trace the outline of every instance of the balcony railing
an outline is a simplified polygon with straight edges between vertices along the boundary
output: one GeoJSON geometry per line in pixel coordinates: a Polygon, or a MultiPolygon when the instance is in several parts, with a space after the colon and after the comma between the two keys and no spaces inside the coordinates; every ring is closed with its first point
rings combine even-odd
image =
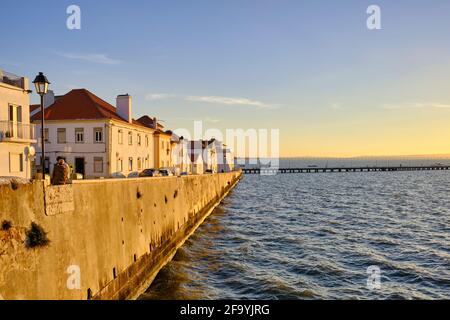
{"type": "Polygon", "coordinates": [[[0,69],[0,82],[13,86],[23,89],[24,89],[24,78],[18,76],[8,72],[4,71],[0,69]]]}
{"type": "Polygon", "coordinates": [[[26,141],[35,140],[35,124],[24,124],[19,122],[5,121],[0,121],[0,142],[5,141],[26,141]]]}

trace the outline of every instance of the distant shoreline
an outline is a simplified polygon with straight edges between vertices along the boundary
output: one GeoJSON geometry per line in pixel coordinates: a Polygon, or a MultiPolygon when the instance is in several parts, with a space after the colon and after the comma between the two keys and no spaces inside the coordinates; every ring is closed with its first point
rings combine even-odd
{"type": "MultiPolygon", "coordinates": [[[[289,160],[378,160],[389,160],[387,159],[401,160],[412,159],[410,160],[419,159],[427,160],[438,159],[450,159],[450,154],[435,154],[431,155],[395,155],[373,156],[361,156],[345,157],[341,157],[335,156],[337,157],[313,156],[305,156],[279,157],[278,159],[289,160]]],[[[245,157],[237,157],[237,159],[244,159],[246,160],[255,159],[257,158],[245,157]]],[[[259,158],[262,159],[276,159],[278,158],[259,158]]]]}

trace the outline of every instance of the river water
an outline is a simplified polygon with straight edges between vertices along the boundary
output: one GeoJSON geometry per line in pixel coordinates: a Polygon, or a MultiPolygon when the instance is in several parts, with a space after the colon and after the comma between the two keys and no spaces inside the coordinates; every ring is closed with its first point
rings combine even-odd
{"type": "Polygon", "coordinates": [[[395,172],[284,174],[272,176],[247,175],[177,253],[172,262],[164,267],[141,299],[450,299],[450,171],[430,171],[426,172],[395,172]],[[368,269],[372,265],[381,272],[372,276],[368,287],[368,269]]]}

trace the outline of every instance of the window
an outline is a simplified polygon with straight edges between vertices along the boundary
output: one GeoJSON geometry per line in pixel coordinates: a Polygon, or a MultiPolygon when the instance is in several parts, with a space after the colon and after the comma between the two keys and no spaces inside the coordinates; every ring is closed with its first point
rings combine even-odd
{"type": "Polygon", "coordinates": [[[137,134],[137,143],[139,147],[141,144],[141,135],[139,134],[137,134]]]}
{"type": "Polygon", "coordinates": [[[162,150],[164,150],[164,141],[162,141],[162,150]]]}
{"type": "Polygon", "coordinates": [[[22,122],[22,107],[20,106],[13,105],[9,105],[9,121],[14,122],[22,122]]]}
{"type": "MultiPolygon", "coordinates": [[[[66,143],[66,129],[64,128],[58,128],[57,131],[57,142],[58,144],[62,144],[66,143]]],[[[45,133],[45,128],[44,130],[44,135],[45,133]]]]}
{"type": "Polygon", "coordinates": [[[94,141],[95,143],[99,143],[103,142],[103,129],[101,128],[94,128],[94,141]]]}
{"type": "Polygon", "coordinates": [[[138,156],[137,162],[138,170],[142,170],[142,159],[139,157],[138,156]]]}
{"type": "Polygon", "coordinates": [[[145,146],[148,147],[149,145],[149,140],[148,135],[145,135],[145,146]]]}
{"type": "Polygon", "coordinates": [[[83,143],[84,141],[84,129],[82,128],[76,128],[75,131],[75,142],[78,143],[83,143]]]}
{"type": "Polygon", "coordinates": [[[10,172],[12,173],[23,172],[23,154],[10,153],[9,155],[10,165],[10,172]]]}
{"type": "Polygon", "coordinates": [[[120,159],[117,159],[117,168],[116,168],[118,172],[122,172],[123,170],[123,162],[122,158],[118,158],[120,159]]]}
{"type": "Polygon", "coordinates": [[[101,157],[94,157],[94,172],[97,173],[102,173],[103,171],[103,158],[101,157]]]}
{"type": "Polygon", "coordinates": [[[128,166],[128,170],[131,171],[133,170],[133,158],[131,157],[130,156],[128,166]]]}
{"type": "Polygon", "coordinates": [[[15,107],[16,106],[10,105],[9,106],[9,121],[14,121],[15,107]]]}
{"type": "Polygon", "coordinates": [[[131,131],[129,131],[128,134],[128,144],[131,145],[132,145],[133,141],[133,136],[131,131]]]}
{"type": "Polygon", "coordinates": [[[123,132],[120,128],[118,131],[118,144],[123,144],[123,132]]]}

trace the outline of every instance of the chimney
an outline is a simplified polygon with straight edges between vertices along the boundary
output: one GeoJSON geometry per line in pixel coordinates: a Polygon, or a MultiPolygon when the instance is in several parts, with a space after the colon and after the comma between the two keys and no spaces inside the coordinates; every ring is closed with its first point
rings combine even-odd
{"type": "MultiPolygon", "coordinates": [[[[23,90],[28,91],[29,89],[29,82],[28,78],[24,77],[22,77],[22,84],[23,90]]],[[[1,69],[0,71],[1,73],[1,69]]]]}
{"type": "Polygon", "coordinates": [[[132,98],[130,95],[126,94],[124,95],[118,95],[116,99],[116,104],[117,114],[124,119],[130,123],[132,123],[132,98]]]}
{"type": "Polygon", "coordinates": [[[158,125],[157,127],[157,118],[155,117],[153,117],[153,123],[154,129],[157,129],[158,125]]]}
{"type": "Polygon", "coordinates": [[[48,91],[44,96],[44,109],[51,105],[55,102],[55,96],[53,91],[52,90],[48,90],[48,91]]]}

